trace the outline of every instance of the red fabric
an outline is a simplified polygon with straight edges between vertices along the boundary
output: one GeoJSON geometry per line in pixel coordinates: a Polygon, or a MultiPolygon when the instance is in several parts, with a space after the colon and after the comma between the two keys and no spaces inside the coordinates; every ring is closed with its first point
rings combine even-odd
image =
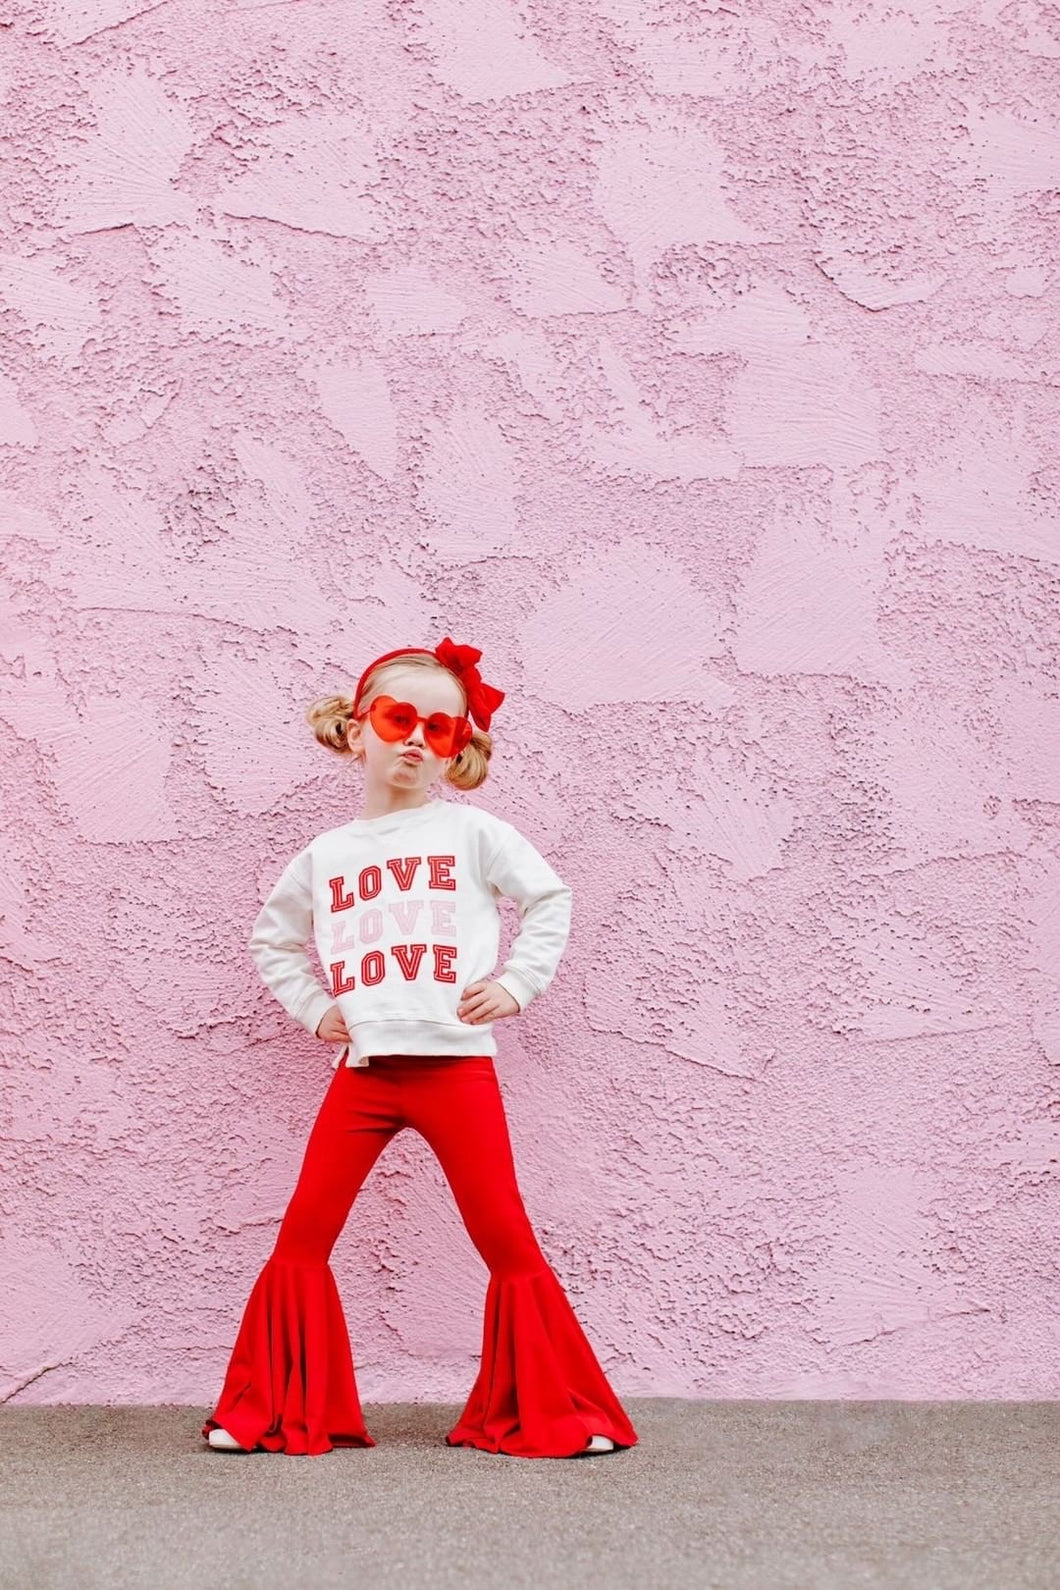
{"type": "Polygon", "coordinates": [[[300,1174],[271,1255],[250,1292],[217,1407],[202,1429],[224,1428],[244,1447],[312,1456],[340,1446],[374,1446],[364,1425],[345,1320],[328,1259],[360,1188],[386,1143],[405,1126],[420,1131],[438,1156],[471,1239],[491,1272],[485,1299],[481,1365],[470,1396],[446,1443],[525,1457],[567,1457],[584,1450],[590,1436],[602,1433],[624,1448],[638,1440],[533,1232],[517,1184],[505,1112],[492,1057],[374,1056],[366,1068],[337,1068],[312,1129],[300,1174]]]}
{"type": "Polygon", "coordinates": [[[636,1444],[638,1437],[610,1387],[554,1272],[546,1264],[535,1273],[491,1278],[487,1289],[481,1367],[465,1408],[445,1441],[521,1457],[571,1456],[583,1450],[591,1434],[608,1435],[618,1448],[636,1444]]]}
{"type": "Polygon", "coordinates": [[[369,674],[386,662],[413,653],[434,656],[459,679],[467,700],[469,713],[483,730],[489,730],[492,716],[505,699],[505,692],[484,682],[481,678],[477,665],[482,656],[481,648],[455,643],[446,636],[432,652],[429,648],[407,647],[389,651],[373,660],[362,673],[352,697],[352,713],[357,716],[362,692],[369,674]]]}
{"type": "Polygon", "coordinates": [[[315,1455],[340,1446],[371,1446],[375,1444],[365,1429],[355,1379],[347,1329],[334,1278],[327,1264],[297,1265],[273,1256],[267,1261],[250,1294],[217,1407],[202,1429],[204,1435],[220,1425],[244,1447],[298,1455],[315,1455]]]}

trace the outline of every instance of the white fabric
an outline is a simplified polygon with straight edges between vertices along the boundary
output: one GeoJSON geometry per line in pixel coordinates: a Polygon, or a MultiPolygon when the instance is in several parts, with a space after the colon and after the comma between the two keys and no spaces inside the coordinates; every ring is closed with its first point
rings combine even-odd
{"type": "Polygon", "coordinates": [[[357,819],[317,836],[287,864],[254,921],[249,947],[262,979],[291,1016],[313,1034],[331,1005],[338,1004],[351,1040],[336,1052],[332,1065],[365,1066],[372,1054],[497,1054],[492,1022],[467,1023],[456,1015],[467,986],[486,978],[502,984],[523,1009],[552,982],[569,935],[573,893],[536,849],[511,823],[477,807],[436,798],[421,806],[370,819],[357,819]],[[493,976],[500,943],[499,897],[517,901],[520,925],[500,974],[493,976]],[[312,937],[327,983],[320,981],[304,948],[312,937]]]}

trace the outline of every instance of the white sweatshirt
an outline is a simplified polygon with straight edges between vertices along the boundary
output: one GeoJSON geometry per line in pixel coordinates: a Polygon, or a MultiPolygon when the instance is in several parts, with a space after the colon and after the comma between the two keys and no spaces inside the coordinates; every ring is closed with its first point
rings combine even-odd
{"type": "Polygon", "coordinates": [[[261,977],[290,1015],[314,1034],[326,1010],[337,1003],[352,1042],[336,1052],[332,1065],[366,1066],[372,1054],[496,1055],[493,1022],[466,1022],[456,1014],[469,984],[486,979],[501,983],[523,1009],[552,982],[570,931],[572,892],[538,851],[511,823],[477,807],[436,798],[420,806],[369,819],[357,819],[319,835],[288,863],[254,921],[249,947],[261,977]],[[500,940],[499,896],[518,902],[520,926],[500,975],[493,976],[500,940]],[[311,934],[329,986],[322,986],[304,949],[311,934]]]}

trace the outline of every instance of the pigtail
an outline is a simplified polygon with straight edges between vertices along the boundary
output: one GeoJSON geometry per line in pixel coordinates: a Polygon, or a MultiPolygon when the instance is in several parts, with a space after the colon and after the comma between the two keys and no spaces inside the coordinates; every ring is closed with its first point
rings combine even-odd
{"type": "Polygon", "coordinates": [[[493,740],[491,733],[475,727],[468,745],[449,763],[444,776],[447,782],[462,790],[471,790],[479,787],[486,780],[488,764],[492,754],[493,740]]]}
{"type": "Polygon", "coordinates": [[[352,749],[348,742],[347,731],[352,715],[352,702],[350,697],[336,694],[320,697],[314,700],[306,711],[305,718],[312,728],[316,738],[320,743],[341,754],[352,754],[352,749]]]}

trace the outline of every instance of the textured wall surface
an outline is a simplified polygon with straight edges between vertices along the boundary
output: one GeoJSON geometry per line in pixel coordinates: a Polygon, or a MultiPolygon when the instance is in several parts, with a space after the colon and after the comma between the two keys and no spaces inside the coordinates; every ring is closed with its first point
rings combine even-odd
{"type": "MultiPolygon", "coordinates": [[[[357,773],[313,743],[301,712],[384,649],[452,637],[483,647],[483,676],[507,690],[490,781],[471,797],[522,827],[575,890],[573,937],[552,989],[519,1020],[498,1023],[500,1073],[528,1212],[617,1391],[628,1395],[1004,1397],[1060,1395],[1060,669],[1060,458],[1060,24],[1056,4],[765,0],[315,0],[235,5],[203,0],[6,0],[0,9],[5,194],[0,213],[0,720],[3,726],[0,1396],[22,1401],[208,1401],[216,1394],[249,1286],[270,1250],[329,1071],[331,1050],[296,1027],[258,981],[245,944],[262,895],[309,836],[358,812],[357,773]]],[[[464,1397],[476,1369],[486,1277],[427,1144],[406,1132],[374,1169],[334,1255],[364,1397],[464,1397]]]]}

